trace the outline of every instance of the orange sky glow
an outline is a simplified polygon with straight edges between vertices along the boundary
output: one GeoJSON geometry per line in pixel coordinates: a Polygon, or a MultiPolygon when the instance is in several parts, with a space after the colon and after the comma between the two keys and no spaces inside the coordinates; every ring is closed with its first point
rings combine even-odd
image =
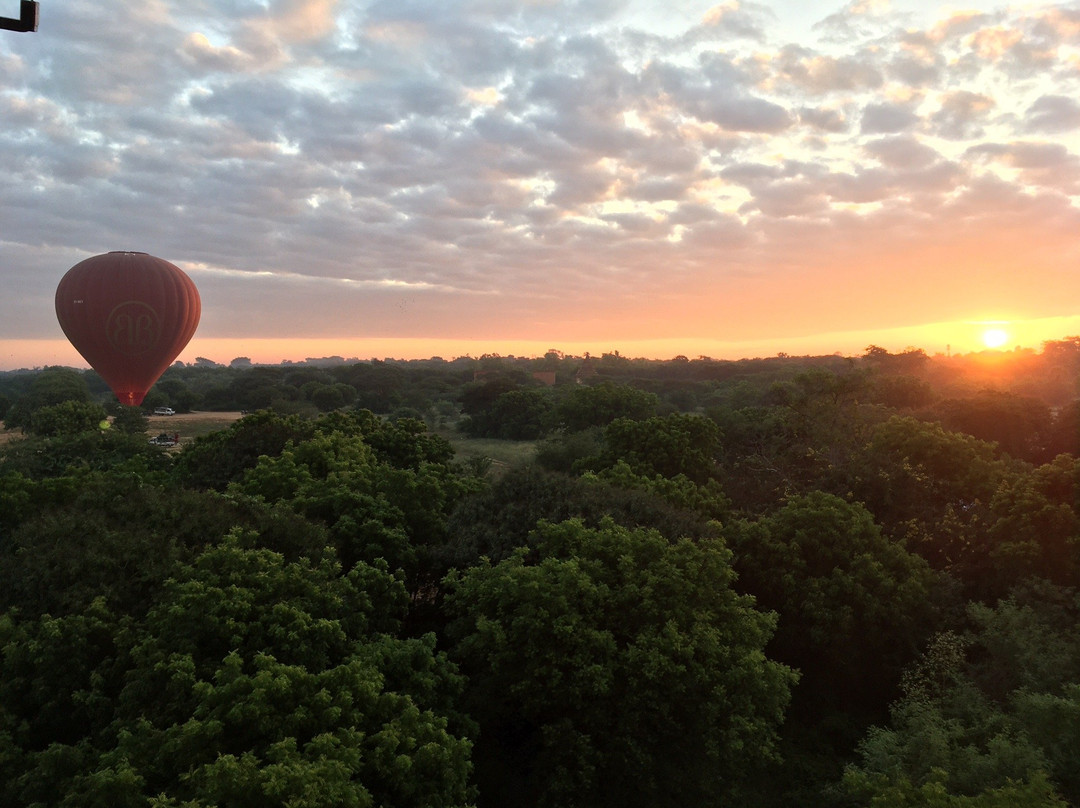
{"type": "MultiPolygon", "coordinates": [[[[1026,321],[991,319],[873,331],[828,333],[798,338],[733,342],[693,339],[618,340],[609,343],[592,341],[501,341],[409,338],[225,339],[195,338],[177,360],[193,364],[199,356],[225,365],[237,357],[246,357],[260,365],[334,356],[350,359],[420,359],[439,357],[449,360],[461,356],[479,357],[493,352],[504,356],[539,357],[552,347],[569,355],[599,355],[616,351],[626,357],[671,358],[678,356],[730,359],[765,357],[785,353],[793,356],[839,354],[858,357],[872,344],[895,353],[910,347],[922,348],[929,354],[962,354],[989,350],[983,339],[987,329],[1003,330],[1009,338],[999,351],[1039,350],[1044,342],[1080,333],[1080,316],[1026,321]]],[[[29,340],[25,341],[0,341],[0,364],[30,368],[51,365],[88,367],[66,340],[29,340]]]]}
{"type": "Polygon", "coordinates": [[[1080,10],[1055,4],[1010,5],[974,0],[957,9],[907,0],[809,5],[794,0],[576,3],[358,4],[305,0],[203,6],[168,0],[102,24],[100,3],[52,4],[37,33],[0,35],[0,269],[8,293],[0,296],[0,369],[82,363],[55,322],[52,295],[65,271],[90,255],[136,249],[167,259],[189,274],[203,297],[203,321],[181,361],[246,357],[264,364],[322,356],[411,358],[618,351],[626,356],[743,358],[787,353],[860,355],[867,346],[959,353],[983,350],[988,327],[1007,333],[1000,350],[1031,349],[1080,331],[1080,10]]]}

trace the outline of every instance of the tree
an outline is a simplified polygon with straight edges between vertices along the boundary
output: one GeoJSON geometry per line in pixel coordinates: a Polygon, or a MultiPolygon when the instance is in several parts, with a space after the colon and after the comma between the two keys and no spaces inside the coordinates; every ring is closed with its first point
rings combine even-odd
{"type": "Polygon", "coordinates": [[[549,428],[550,415],[554,406],[549,391],[539,388],[522,388],[505,392],[498,396],[487,410],[475,413],[466,419],[462,428],[470,435],[476,437],[489,437],[508,440],[536,440],[549,428]]]}
{"type": "Polygon", "coordinates": [[[913,547],[939,568],[947,568],[962,550],[958,547],[934,546],[934,526],[940,524],[948,513],[970,519],[992,498],[1007,471],[1007,465],[996,456],[994,446],[967,435],[946,430],[940,425],[908,417],[895,416],[874,428],[867,443],[856,456],[847,471],[846,482],[855,499],[865,504],[886,529],[901,534],[915,525],[920,527],[926,540],[913,547]]]}
{"type": "Polygon", "coordinates": [[[45,615],[22,622],[0,619],[0,639],[4,644],[0,684],[0,759],[6,763],[0,797],[5,805],[210,805],[466,806],[471,800],[469,750],[461,718],[450,709],[461,680],[443,657],[434,653],[434,638],[394,639],[407,599],[402,584],[383,570],[363,564],[344,574],[330,553],[317,562],[304,558],[288,563],[280,554],[255,546],[256,538],[239,530],[177,570],[143,620],[114,613],[98,599],[83,612],[58,619],[45,615]]]}
{"type": "Polygon", "coordinates": [[[229,489],[272,503],[283,503],[310,520],[326,525],[346,567],[360,560],[384,559],[393,568],[408,571],[412,585],[418,572],[418,547],[442,544],[446,538],[446,517],[456,501],[471,485],[448,465],[453,449],[440,437],[427,434],[423,423],[406,419],[386,424],[366,410],[348,414],[336,413],[313,423],[314,434],[308,439],[290,442],[275,456],[262,455],[229,489]]]}
{"type": "Polygon", "coordinates": [[[948,428],[969,434],[981,440],[997,443],[1002,451],[1014,457],[1033,462],[1047,460],[1045,447],[1052,432],[1053,420],[1050,409],[1046,404],[1032,397],[993,390],[985,390],[974,396],[950,399],[941,402],[934,408],[942,422],[948,428]]]}
{"type": "Polygon", "coordinates": [[[614,466],[607,468],[596,474],[588,473],[582,475],[584,480],[604,482],[623,489],[637,491],[659,498],[678,508],[691,510],[713,519],[721,520],[729,514],[731,504],[718,482],[711,478],[704,484],[697,484],[681,472],[672,477],[656,474],[650,477],[643,473],[638,473],[625,461],[620,459],[614,466]]]}
{"type": "Polygon", "coordinates": [[[112,611],[132,615],[144,613],[165,580],[175,573],[177,565],[188,560],[238,525],[258,532],[264,545],[292,560],[301,555],[317,557],[326,545],[326,532],[283,509],[275,510],[204,491],[159,487],[151,474],[140,476],[122,467],[115,472],[83,472],[34,482],[19,475],[0,476],[0,527],[3,531],[4,551],[0,553],[0,609],[17,609],[28,615],[48,613],[56,617],[81,612],[97,597],[112,611]]]}
{"type": "MultiPolygon", "coordinates": [[[[189,412],[201,401],[201,395],[190,387],[188,382],[181,374],[180,370],[175,366],[168,369],[155,384],[151,391],[156,394],[160,393],[165,400],[153,406],[171,406],[178,412],[189,412]]],[[[144,407],[149,409],[149,405],[144,401],[144,407]]]]}
{"type": "Polygon", "coordinates": [[[941,769],[935,769],[931,778],[919,786],[904,778],[867,777],[855,771],[848,772],[844,781],[846,790],[856,798],[858,805],[866,805],[870,808],[1069,808],[1054,792],[1052,786],[1041,772],[1034,773],[1029,779],[1019,782],[1010,780],[1000,787],[987,789],[975,795],[958,795],[950,793],[946,785],[947,773],[941,769]]]}
{"type": "Polygon", "coordinates": [[[845,791],[872,805],[1047,805],[1077,804],[1080,794],[1075,752],[1080,744],[1080,647],[1075,628],[1080,612],[1080,602],[1074,592],[1043,583],[1019,589],[994,607],[972,604],[968,610],[969,628],[961,634],[949,632],[937,636],[904,677],[903,697],[892,707],[890,726],[871,729],[860,746],[858,764],[850,767],[844,781],[845,791]],[[936,802],[918,803],[913,797],[923,791],[934,794],[936,802]],[[1011,790],[1017,792],[1017,802],[1007,803],[996,796],[1011,790]],[[1031,801],[1020,801],[1019,794],[1033,795],[1031,801]]]}
{"type": "Polygon", "coordinates": [[[923,379],[917,377],[904,375],[883,375],[873,378],[873,391],[875,399],[886,406],[897,409],[909,410],[924,407],[932,403],[935,397],[934,391],[930,384],[923,379]]]}
{"type": "Polygon", "coordinates": [[[141,408],[121,406],[113,418],[112,427],[125,434],[140,435],[145,435],[149,425],[149,421],[141,408]]]}
{"type": "Polygon", "coordinates": [[[1054,502],[1044,489],[1045,474],[1018,474],[1005,478],[989,502],[989,517],[985,543],[982,554],[969,553],[963,573],[965,578],[979,583],[976,591],[988,597],[1004,594],[1028,577],[1038,577],[1064,585],[1080,584],[1080,546],[1076,538],[1080,523],[1070,503],[1054,502]]]}
{"type": "Polygon", "coordinates": [[[269,411],[262,411],[242,418],[227,429],[199,437],[179,455],[176,465],[177,478],[186,485],[224,490],[231,481],[238,479],[246,469],[253,467],[261,456],[276,457],[290,440],[297,440],[312,434],[313,426],[296,416],[281,416],[269,411]]]}
{"type": "Polygon", "coordinates": [[[604,432],[604,447],[599,461],[601,466],[609,466],[622,460],[636,473],[649,477],[657,475],[672,478],[682,475],[698,485],[703,485],[716,476],[718,471],[716,460],[720,450],[721,438],[720,430],[712,420],[694,415],[675,414],[662,417],[653,417],[642,420],[619,418],[608,425],[604,432]]]}
{"type": "Polygon", "coordinates": [[[762,607],[779,612],[779,627],[769,651],[779,660],[802,670],[803,680],[797,693],[797,706],[815,718],[838,712],[863,716],[883,709],[894,691],[901,668],[913,659],[935,626],[934,602],[940,583],[925,561],[884,537],[865,507],[819,491],[791,498],[781,509],[756,521],[733,522],[725,532],[734,550],[739,589],[755,596],[762,607]]]}
{"type": "Polygon", "coordinates": [[[350,567],[360,560],[371,562],[381,559],[395,569],[415,570],[416,554],[406,528],[406,516],[399,503],[388,501],[378,488],[383,476],[371,448],[361,440],[335,433],[315,437],[295,445],[289,444],[278,457],[264,456],[229,489],[234,493],[256,497],[268,503],[285,503],[303,517],[325,525],[345,564],[350,567]]]}
{"type": "Polygon", "coordinates": [[[714,539],[719,536],[718,523],[711,521],[727,511],[727,500],[714,484],[700,488],[684,478],[676,480],[642,478],[628,471],[624,464],[596,475],[587,474],[580,477],[550,472],[531,465],[510,470],[487,486],[464,497],[448,518],[446,547],[434,551],[446,569],[471,567],[485,557],[495,562],[501,561],[540,536],[534,532],[540,521],[556,522],[579,518],[588,528],[598,528],[608,519],[626,527],[655,529],[665,536],[689,538],[693,540],[714,539]]]}
{"type": "Polygon", "coordinates": [[[453,655],[469,677],[470,711],[482,727],[475,757],[482,805],[603,806],[710,806],[734,797],[745,774],[772,754],[773,742],[794,677],[788,669],[766,659],[762,651],[772,631],[772,618],[755,610],[750,600],[733,593],[729,552],[718,541],[669,541],[655,531],[621,528],[609,522],[594,530],[573,521],[539,526],[532,550],[521,549],[499,564],[484,563],[446,578],[453,655]]]}
{"type": "Polygon", "coordinates": [[[331,385],[313,381],[304,385],[301,391],[306,399],[312,402],[320,412],[328,412],[342,407],[347,403],[345,391],[350,394],[349,400],[354,400],[356,391],[346,385],[335,384],[331,385]]]}
{"type": "Polygon", "coordinates": [[[596,426],[605,426],[618,418],[643,419],[655,415],[659,404],[658,396],[626,385],[603,382],[596,385],[575,387],[562,401],[557,403],[555,410],[555,422],[569,431],[577,431],[596,426]]]}
{"type": "Polygon", "coordinates": [[[57,367],[48,367],[34,377],[26,394],[18,399],[8,410],[5,417],[5,423],[8,428],[29,427],[33,413],[40,408],[71,402],[82,404],[90,404],[91,396],[84,375],[70,369],[57,367]]]}
{"type": "Polygon", "coordinates": [[[145,435],[129,435],[113,429],[100,430],[96,426],[93,430],[50,437],[33,436],[9,443],[0,454],[0,475],[10,472],[17,472],[35,479],[66,476],[74,469],[88,470],[125,469],[138,477],[148,476],[165,470],[169,461],[159,448],[148,445],[145,435]]]}
{"type": "Polygon", "coordinates": [[[98,404],[68,400],[58,404],[39,407],[32,412],[28,424],[24,427],[28,433],[45,437],[68,436],[99,429],[102,422],[106,420],[106,413],[103,407],[98,404]]]}
{"type": "Polygon", "coordinates": [[[483,376],[467,387],[461,395],[462,411],[467,414],[472,415],[488,411],[499,397],[506,393],[520,388],[523,378],[518,378],[513,374],[491,371],[491,375],[483,376]]]}

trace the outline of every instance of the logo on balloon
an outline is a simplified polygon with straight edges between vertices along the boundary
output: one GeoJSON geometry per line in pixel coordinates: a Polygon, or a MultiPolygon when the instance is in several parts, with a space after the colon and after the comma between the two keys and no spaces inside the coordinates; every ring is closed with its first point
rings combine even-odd
{"type": "Polygon", "coordinates": [[[153,349],[157,344],[161,334],[161,324],[158,312],[146,303],[135,301],[127,301],[118,305],[110,312],[106,324],[107,337],[110,345],[118,351],[126,355],[135,356],[153,349]]]}

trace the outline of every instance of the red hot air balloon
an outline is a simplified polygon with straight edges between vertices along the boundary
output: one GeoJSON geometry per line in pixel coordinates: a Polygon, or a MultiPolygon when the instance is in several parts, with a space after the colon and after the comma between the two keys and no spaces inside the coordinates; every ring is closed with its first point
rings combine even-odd
{"type": "Polygon", "coordinates": [[[62,278],[56,290],[55,305],[60,326],[74,347],[103,378],[123,404],[134,406],[140,405],[150,388],[184,348],[196,330],[201,312],[201,303],[196,287],[186,274],[169,262],[141,252],[112,252],[89,258],[73,266],[62,278]]]}

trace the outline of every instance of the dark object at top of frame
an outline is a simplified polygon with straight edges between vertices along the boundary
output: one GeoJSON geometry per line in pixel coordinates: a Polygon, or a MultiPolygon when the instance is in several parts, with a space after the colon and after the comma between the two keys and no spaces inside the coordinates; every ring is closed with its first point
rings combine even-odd
{"type": "Polygon", "coordinates": [[[0,29],[22,32],[33,32],[38,30],[39,4],[34,0],[21,0],[20,7],[20,17],[17,19],[4,17],[0,17],[0,29]]]}

